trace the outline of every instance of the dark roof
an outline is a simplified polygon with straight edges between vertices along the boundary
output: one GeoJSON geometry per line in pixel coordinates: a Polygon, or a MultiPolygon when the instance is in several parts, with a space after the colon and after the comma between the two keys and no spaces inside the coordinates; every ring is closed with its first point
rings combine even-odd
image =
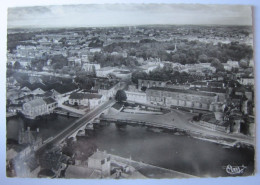
{"type": "Polygon", "coordinates": [[[218,87],[222,88],[223,86],[223,82],[214,81],[210,81],[208,84],[209,86],[214,87],[218,87]]]}
{"type": "Polygon", "coordinates": [[[22,84],[21,88],[26,87],[30,89],[32,91],[38,88],[42,89],[43,91],[47,91],[48,89],[49,88],[45,85],[41,83],[34,83],[32,84],[28,82],[26,82],[22,84]]]}
{"type": "Polygon", "coordinates": [[[195,81],[197,82],[193,82],[192,85],[207,85],[207,82],[195,81]]]}
{"type": "Polygon", "coordinates": [[[83,90],[83,92],[92,93],[98,93],[98,90],[83,90]]]}
{"type": "Polygon", "coordinates": [[[239,87],[235,87],[234,90],[236,92],[245,92],[246,89],[242,86],[237,86],[239,87]]]}
{"type": "Polygon", "coordinates": [[[11,107],[15,107],[13,108],[18,107],[22,107],[23,103],[20,103],[16,104],[11,104],[10,103],[9,108],[11,107]]]}
{"type": "Polygon", "coordinates": [[[191,94],[205,96],[216,96],[216,94],[212,93],[208,93],[204,92],[191,90],[175,89],[171,88],[159,87],[152,87],[146,90],[149,90],[147,91],[151,90],[166,91],[180,93],[191,94]]]}
{"type": "Polygon", "coordinates": [[[51,104],[56,102],[53,98],[50,97],[42,99],[48,104],[51,104]]]}
{"type": "Polygon", "coordinates": [[[62,94],[73,91],[74,90],[78,88],[75,86],[75,84],[70,83],[72,84],[61,85],[63,84],[58,84],[52,88],[54,89],[54,90],[61,94],[62,94]]]}
{"type": "Polygon", "coordinates": [[[145,81],[158,82],[168,82],[170,80],[163,80],[165,81],[160,80],[156,80],[144,79],[138,79],[138,83],[140,81],[145,81]]]}
{"type": "Polygon", "coordinates": [[[202,91],[216,93],[226,93],[226,89],[214,88],[199,88],[199,91],[202,91]]]}
{"type": "Polygon", "coordinates": [[[98,94],[94,94],[86,93],[87,94],[83,93],[78,93],[74,92],[76,93],[72,93],[69,98],[70,99],[91,99],[98,98],[98,99],[102,97],[103,96],[98,94]]]}
{"type": "Polygon", "coordinates": [[[27,98],[33,98],[35,96],[32,94],[28,94],[30,95],[26,95],[22,97],[15,99],[18,100],[23,100],[27,98]]]}
{"type": "Polygon", "coordinates": [[[53,92],[49,91],[48,91],[43,94],[38,94],[35,96],[39,97],[43,97],[41,98],[47,97],[45,98],[52,96],[53,92]]]}

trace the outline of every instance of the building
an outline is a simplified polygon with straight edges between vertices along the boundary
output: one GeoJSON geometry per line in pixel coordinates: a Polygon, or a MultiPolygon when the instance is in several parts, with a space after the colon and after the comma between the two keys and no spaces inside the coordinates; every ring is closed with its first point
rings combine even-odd
{"type": "Polygon", "coordinates": [[[147,103],[147,99],[146,94],[145,92],[137,92],[129,91],[125,91],[127,98],[128,101],[132,101],[142,103],[147,103]]]}
{"type": "Polygon", "coordinates": [[[118,78],[122,80],[127,80],[131,79],[132,75],[132,73],[128,70],[116,70],[111,73],[116,76],[118,78]]]}
{"type": "Polygon", "coordinates": [[[40,94],[44,94],[48,89],[48,87],[42,83],[34,83],[32,84],[28,82],[27,84],[27,82],[21,86],[21,90],[24,92],[28,93],[29,94],[35,94],[33,95],[40,94]]]}
{"type": "Polygon", "coordinates": [[[79,105],[88,106],[90,109],[95,107],[99,105],[103,100],[103,96],[98,94],[84,93],[77,93],[76,92],[72,93],[69,97],[69,104],[74,105],[79,105]]]}
{"type": "Polygon", "coordinates": [[[162,81],[148,80],[144,80],[138,79],[138,88],[140,92],[143,86],[144,87],[148,88],[152,87],[165,87],[167,82],[168,81],[162,81]]]}
{"type": "Polygon", "coordinates": [[[233,68],[239,68],[239,62],[237,61],[228,60],[227,63],[227,64],[233,68]]]}
{"type": "Polygon", "coordinates": [[[22,129],[19,133],[18,138],[18,143],[21,144],[28,144],[32,146],[34,150],[37,150],[42,144],[42,139],[39,133],[39,131],[38,127],[36,131],[34,131],[30,130],[30,127],[27,127],[27,130],[22,129]]]}
{"type": "Polygon", "coordinates": [[[99,77],[106,77],[111,73],[117,69],[118,68],[110,67],[106,67],[96,70],[96,76],[99,77]]]}
{"type": "Polygon", "coordinates": [[[145,65],[140,66],[140,69],[145,72],[148,73],[154,70],[159,67],[161,66],[158,64],[159,65],[155,64],[147,64],[145,65]]]}
{"type": "Polygon", "coordinates": [[[57,107],[57,103],[54,99],[49,97],[50,98],[39,99],[35,99],[23,104],[23,108],[22,113],[27,117],[31,119],[33,119],[37,117],[38,116],[44,115],[52,113],[55,108],[57,107]]]}
{"type": "Polygon", "coordinates": [[[254,85],[254,77],[242,78],[244,77],[240,78],[239,83],[243,84],[244,85],[254,85]]]}
{"type": "Polygon", "coordinates": [[[105,99],[107,99],[111,97],[115,96],[116,92],[120,89],[120,81],[119,83],[113,84],[110,86],[105,86],[99,89],[98,90],[98,94],[103,95],[105,99]]]}
{"type": "Polygon", "coordinates": [[[61,97],[64,97],[76,91],[77,90],[77,86],[76,88],[75,84],[70,83],[66,84],[61,84],[57,83],[56,85],[52,85],[51,90],[49,90],[53,93],[52,95],[54,99],[59,100],[63,98],[61,97]]]}
{"type": "Polygon", "coordinates": [[[101,69],[100,64],[90,63],[85,63],[82,65],[82,69],[88,72],[93,72],[100,69],[100,67],[101,69]]]}
{"type": "Polygon", "coordinates": [[[111,164],[110,155],[109,155],[104,152],[98,151],[93,154],[93,155],[88,158],[88,167],[91,168],[96,169],[101,171],[103,177],[107,177],[110,176],[110,168],[111,164]]]}
{"type": "Polygon", "coordinates": [[[225,70],[228,71],[232,71],[232,68],[229,64],[225,63],[223,65],[225,70]]]}
{"type": "Polygon", "coordinates": [[[146,90],[147,98],[147,102],[153,104],[162,105],[170,107],[173,106],[177,106],[198,109],[206,110],[210,110],[210,104],[213,102],[217,102],[217,95],[214,93],[209,93],[190,90],[174,89],[167,88],[163,87],[151,87],[146,90]]]}

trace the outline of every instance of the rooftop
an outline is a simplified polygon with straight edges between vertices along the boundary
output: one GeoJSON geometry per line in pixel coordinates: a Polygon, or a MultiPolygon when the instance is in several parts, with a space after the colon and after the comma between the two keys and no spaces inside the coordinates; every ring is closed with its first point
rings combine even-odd
{"type": "Polygon", "coordinates": [[[107,153],[99,151],[95,152],[92,156],[88,157],[94,159],[102,160],[110,156],[107,154],[107,153]]]}
{"type": "Polygon", "coordinates": [[[46,104],[46,102],[42,99],[36,99],[32,100],[24,104],[28,104],[32,106],[33,107],[40,106],[46,104]]]}
{"type": "Polygon", "coordinates": [[[70,99],[99,99],[103,96],[102,95],[90,93],[78,93],[74,92],[76,93],[72,93],[69,98],[70,99]]]}
{"type": "Polygon", "coordinates": [[[152,87],[146,90],[149,90],[147,91],[152,90],[164,91],[173,92],[180,93],[191,94],[205,96],[216,96],[216,94],[212,93],[201,92],[199,91],[190,90],[176,89],[171,88],[159,87],[152,87]]]}
{"type": "Polygon", "coordinates": [[[48,104],[51,104],[56,102],[53,98],[50,97],[42,99],[48,104]]]}

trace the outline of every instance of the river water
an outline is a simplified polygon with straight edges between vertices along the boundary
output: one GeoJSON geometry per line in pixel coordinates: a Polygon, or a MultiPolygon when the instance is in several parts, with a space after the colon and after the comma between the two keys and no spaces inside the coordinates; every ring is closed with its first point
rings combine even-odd
{"type": "MultiPolygon", "coordinates": [[[[247,148],[229,148],[213,143],[192,138],[186,135],[179,135],[161,130],[162,131],[155,130],[147,127],[135,126],[117,127],[115,123],[111,123],[106,126],[99,128],[95,128],[94,131],[88,131],[92,134],[87,134],[88,136],[77,138],[84,141],[93,143],[101,150],[105,150],[109,153],[128,158],[131,156],[132,160],[140,161],[157,166],[182,172],[197,176],[204,177],[229,176],[224,168],[228,165],[239,166],[243,165],[247,167],[242,175],[249,175],[253,173],[254,169],[254,149],[246,147],[247,148]]],[[[32,130],[35,130],[38,126],[44,139],[53,136],[63,129],[71,124],[76,119],[63,116],[59,116],[46,120],[39,120],[32,122],[27,122],[18,117],[8,119],[7,124],[7,138],[12,139],[17,139],[19,129],[30,126],[32,130]]]]}
{"type": "Polygon", "coordinates": [[[95,143],[98,148],[102,150],[105,150],[109,153],[128,158],[131,156],[133,160],[140,161],[150,164],[202,177],[213,176],[228,176],[225,167],[229,164],[233,166],[248,166],[243,174],[244,175],[249,175],[253,173],[254,169],[254,149],[250,148],[228,148],[218,144],[213,143],[192,138],[185,135],[177,135],[173,133],[151,129],[147,127],[138,126],[134,127],[129,125],[123,128],[117,127],[113,122],[103,128],[95,128],[94,134],[84,138],[87,142],[89,141],[95,143]]]}
{"type": "Polygon", "coordinates": [[[61,115],[57,115],[55,116],[51,116],[47,118],[38,120],[32,120],[22,119],[22,118],[18,116],[10,118],[7,119],[7,138],[17,140],[19,131],[23,129],[21,128],[27,129],[29,126],[31,130],[35,131],[38,127],[41,135],[44,141],[50,137],[54,136],[60,132],[62,130],[67,127],[78,118],[69,117],[61,115]]]}

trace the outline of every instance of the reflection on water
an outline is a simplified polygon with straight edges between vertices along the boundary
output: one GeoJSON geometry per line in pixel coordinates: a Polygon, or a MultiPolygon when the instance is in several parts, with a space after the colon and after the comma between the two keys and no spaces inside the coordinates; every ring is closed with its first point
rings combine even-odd
{"type": "Polygon", "coordinates": [[[94,130],[94,134],[84,138],[86,142],[90,141],[95,143],[98,148],[102,150],[106,150],[107,152],[129,158],[130,156],[137,161],[141,161],[158,166],[183,172],[198,176],[228,176],[224,168],[229,164],[234,166],[238,165],[239,166],[244,165],[248,167],[243,175],[249,175],[253,173],[254,165],[254,150],[249,148],[229,148],[213,143],[191,138],[190,136],[180,135],[171,133],[161,132],[157,129],[149,129],[151,128],[137,126],[137,127],[130,126],[122,127],[117,127],[113,122],[111,124],[102,128],[98,128],[94,130]]]}
{"type": "MultiPolygon", "coordinates": [[[[181,134],[168,132],[158,129],[154,129],[138,126],[117,126],[113,123],[112,123],[105,126],[96,128],[94,131],[88,131],[85,137],[79,137],[85,142],[90,142],[95,144],[100,150],[105,150],[109,153],[129,158],[130,156],[135,160],[170,169],[198,176],[228,176],[224,168],[228,165],[237,166],[247,165],[244,175],[249,175],[253,173],[254,169],[254,149],[250,148],[229,148],[213,143],[191,138],[191,137],[181,134]]],[[[8,119],[7,124],[7,138],[17,140],[19,130],[23,128],[31,127],[32,131],[39,127],[44,140],[56,134],[69,125],[76,119],[63,116],[58,116],[52,118],[37,120],[30,122],[28,122],[18,117],[8,119]]]]}
{"type": "Polygon", "coordinates": [[[22,128],[27,129],[28,126],[32,130],[36,130],[38,127],[44,140],[52,136],[54,136],[62,130],[67,127],[73,122],[77,119],[75,118],[59,115],[55,115],[57,116],[51,116],[47,118],[43,118],[38,120],[32,120],[22,119],[21,117],[17,117],[9,118],[7,121],[7,138],[17,140],[18,138],[18,134],[19,132],[22,128]]]}

